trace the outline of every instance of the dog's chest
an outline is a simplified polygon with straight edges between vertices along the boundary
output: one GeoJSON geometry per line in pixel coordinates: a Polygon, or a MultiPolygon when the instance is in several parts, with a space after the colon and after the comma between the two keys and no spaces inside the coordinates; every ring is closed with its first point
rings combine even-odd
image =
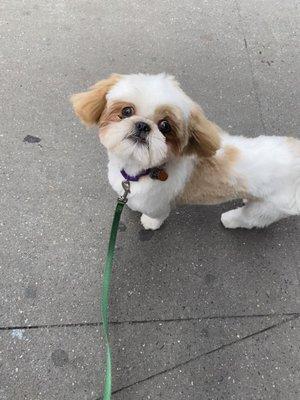
{"type": "MultiPolygon", "coordinates": [[[[161,181],[150,178],[149,176],[141,177],[138,182],[130,182],[130,192],[127,205],[133,210],[141,212],[153,217],[168,208],[170,204],[183,189],[193,170],[194,162],[192,158],[188,157],[189,158],[183,158],[178,162],[173,165],[169,165],[166,171],[168,174],[168,179],[165,181],[161,181]]],[[[113,189],[121,196],[124,192],[122,185],[124,179],[120,171],[120,167],[109,162],[108,171],[108,175],[109,181],[113,189]]]]}
{"type": "MultiPolygon", "coordinates": [[[[151,179],[149,176],[140,178],[139,182],[130,182],[130,191],[127,204],[132,210],[138,211],[144,213],[152,214],[156,211],[165,208],[169,202],[170,196],[168,183],[151,179]]],[[[118,195],[122,195],[124,192],[122,185],[124,179],[119,170],[114,170],[113,168],[109,168],[108,177],[111,185],[118,195]]]]}

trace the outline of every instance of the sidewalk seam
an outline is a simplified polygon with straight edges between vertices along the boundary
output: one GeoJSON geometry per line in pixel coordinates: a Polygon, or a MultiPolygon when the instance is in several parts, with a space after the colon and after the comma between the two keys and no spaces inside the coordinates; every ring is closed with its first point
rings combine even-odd
{"type": "MultiPolygon", "coordinates": [[[[219,319],[220,320],[232,319],[253,318],[263,318],[286,317],[296,317],[296,318],[300,316],[300,312],[295,312],[291,313],[283,313],[243,315],[228,315],[196,317],[184,318],[157,319],[141,320],[135,320],[113,321],[110,322],[111,325],[121,325],[126,324],[133,325],[137,324],[158,323],[169,323],[176,322],[180,323],[183,322],[196,321],[200,322],[202,321],[219,319]]],[[[9,326],[0,326],[0,331],[21,330],[48,329],[63,328],[86,327],[101,327],[103,322],[83,322],[81,323],[52,324],[21,326],[23,325],[9,326]]]]}
{"type": "MultiPolygon", "coordinates": [[[[177,369],[185,366],[192,362],[199,360],[203,357],[214,353],[236,344],[252,338],[258,335],[262,334],[287,323],[296,320],[299,316],[299,315],[287,319],[276,324],[274,324],[268,327],[241,338],[218,347],[206,353],[203,353],[188,360],[178,364],[170,368],[164,370],[160,372],[126,386],[112,392],[112,394],[115,394],[132,387],[138,384],[143,383],[147,381],[177,369]]],[[[101,398],[97,398],[96,400],[101,400],[101,398]]]]}

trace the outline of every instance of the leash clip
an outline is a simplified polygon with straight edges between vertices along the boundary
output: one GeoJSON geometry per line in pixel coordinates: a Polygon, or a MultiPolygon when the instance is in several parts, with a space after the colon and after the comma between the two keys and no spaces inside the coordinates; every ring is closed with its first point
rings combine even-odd
{"type": "Polygon", "coordinates": [[[128,199],[127,200],[128,195],[130,192],[130,182],[128,180],[124,180],[122,183],[122,188],[123,186],[124,191],[123,195],[118,198],[118,201],[124,204],[126,204],[128,199]]]}

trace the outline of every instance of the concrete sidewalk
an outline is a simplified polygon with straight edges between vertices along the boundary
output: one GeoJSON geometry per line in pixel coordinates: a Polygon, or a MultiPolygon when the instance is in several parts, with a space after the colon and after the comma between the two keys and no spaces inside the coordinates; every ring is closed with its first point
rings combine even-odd
{"type": "MultiPolygon", "coordinates": [[[[100,302],[101,268],[106,249],[115,199],[106,179],[106,156],[94,131],[86,131],[75,118],[68,101],[69,95],[83,89],[112,72],[168,72],[176,75],[185,90],[200,103],[210,118],[232,133],[251,135],[289,134],[297,136],[299,127],[299,53],[296,32],[299,16],[296,0],[244,0],[126,1],[90,0],[84,1],[2,0],[0,7],[1,88],[0,211],[0,400],[96,400],[100,398],[103,373],[103,350],[101,337],[100,302]]],[[[300,398],[300,361],[299,218],[284,220],[262,231],[224,231],[219,222],[221,212],[233,206],[228,204],[220,206],[180,208],[172,213],[166,225],[156,233],[141,230],[138,215],[126,209],[122,218],[113,276],[111,303],[114,400],[296,400],[300,398]]]]}

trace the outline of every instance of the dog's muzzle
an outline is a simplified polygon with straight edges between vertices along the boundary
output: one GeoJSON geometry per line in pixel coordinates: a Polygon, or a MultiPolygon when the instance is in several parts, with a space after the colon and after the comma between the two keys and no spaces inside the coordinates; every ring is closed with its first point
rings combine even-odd
{"type": "Polygon", "coordinates": [[[146,140],[149,133],[151,129],[150,125],[142,121],[139,121],[135,123],[134,128],[134,132],[131,136],[131,139],[135,141],[136,142],[142,143],[146,143],[146,140]]]}

